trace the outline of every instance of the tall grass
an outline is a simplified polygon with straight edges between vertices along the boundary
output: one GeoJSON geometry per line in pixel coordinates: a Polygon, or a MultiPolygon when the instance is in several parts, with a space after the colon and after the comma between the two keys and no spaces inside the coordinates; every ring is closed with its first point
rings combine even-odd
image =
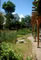
{"type": "Polygon", "coordinates": [[[20,35],[25,35],[31,33],[31,30],[29,29],[21,29],[17,31],[14,31],[10,30],[12,31],[8,30],[2,31],[0,33],[0,41],[10,41],[8,42],[12,41],[10,42],[16,42],[17,36],[20,35]]]}
{"type": "Polygon", "coordinates": [[[8,42],[13,41],[15,42],[17,36],[16,32],[12,31],[4,31],[0,32],[0,40],[3,41],[10,41],[8,42]]]}

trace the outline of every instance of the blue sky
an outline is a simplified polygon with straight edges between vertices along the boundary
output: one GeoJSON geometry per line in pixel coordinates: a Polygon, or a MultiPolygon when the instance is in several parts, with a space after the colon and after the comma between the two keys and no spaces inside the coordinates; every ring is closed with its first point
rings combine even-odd
{"type": "MultiPolygon", "coordinates": [[[[25,15],[23,16],[27,15],[31,15],[32,9],[32,4],[33,0],[9,0],[11,1],[16,5],[16,8],[15,13],[18,13],[20,15],[25,15]]],[[[5,2],[9,1],[7,0],[1,0],[1,4],[2,6],[3,2],[7,1],[5,2]]],[[[4,10],[2,9],[0,10],[4,12],[4,10]]]]}

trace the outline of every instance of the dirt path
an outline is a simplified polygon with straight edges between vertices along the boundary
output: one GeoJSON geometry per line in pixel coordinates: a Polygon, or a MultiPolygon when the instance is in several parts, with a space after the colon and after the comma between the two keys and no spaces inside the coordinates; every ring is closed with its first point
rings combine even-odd
{"type": "Polygon", "coordinates": [[[29,41],[27,37],[30,35],[26,35],[24,36],[16,39],[19,40],[21,40],[19,41],[24,40],[26,42],[22,44],[24,44],[24,48],[25,50],[23,54],[24,55],[23,60],[26,60],[27,56],[30,56],[31,58],[32,54],[32,43],[30,42],[29,41]]]}
{"type": "Polygon", "coordinates": [[[32,35],[27,38],[32,41],[33,46],[33,50],[32,50],[36,55],[36,60],[41,60],[41,41],[40,44],[40,48],[37,48],[37,42],[34,42],[34,37],[33,39],[32,35]]]}

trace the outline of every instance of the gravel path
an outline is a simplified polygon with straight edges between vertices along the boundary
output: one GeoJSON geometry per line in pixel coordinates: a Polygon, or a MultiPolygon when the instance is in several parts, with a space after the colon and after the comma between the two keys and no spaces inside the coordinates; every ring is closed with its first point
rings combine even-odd
{"type": "Polygon", "coordinates": [[[34,37],[33,39],[32,35],[27,38],[32,41],[33,48],[32,52],[33,51],[36,56],[36,60],[41,60],[41,41],[40,44],[40,48],[37,48],[37,42],[34,42],[34,37]]]}

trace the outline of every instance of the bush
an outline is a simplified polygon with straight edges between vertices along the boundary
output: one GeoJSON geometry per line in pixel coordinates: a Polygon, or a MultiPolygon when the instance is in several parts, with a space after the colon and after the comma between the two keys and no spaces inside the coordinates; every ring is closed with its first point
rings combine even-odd
{"type": "Polygon", "coordinates": [[[23,58],[21,54],[17,54],[10,48],[12,47],[9,47],[8,43],[3,42],[0,47],[0,60],[8,60],[6,59],[11,60],[23,60],[23,58]]]}
{"type": "Polygon", "coordinates": [[[20,29],[17,34],[21,35],[25,35],[31,33],[31,30],[26,28],[22,29],[20,29]]]}
{"type": "Polygon", "coordinates": [[[26,59],[27,60],[32,60],[32,58],[28,56],[26,59]]]}

